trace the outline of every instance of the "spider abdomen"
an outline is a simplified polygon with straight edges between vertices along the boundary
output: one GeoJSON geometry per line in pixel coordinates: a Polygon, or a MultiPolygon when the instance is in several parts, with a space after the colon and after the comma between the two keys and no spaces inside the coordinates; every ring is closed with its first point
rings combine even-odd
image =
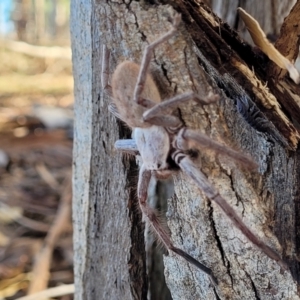
{"type": "MultiPolygon", "coordinates": [[[[139,73],[140,67],[139,65],[130,61],[125,61],[118,65],[112,77],[112,84],[113,102],[117,107],[118,111],[122,117],[130,127],[138,127],[143,128],[151,126],[151,124],[143,121],[142,117],[144,112],[147,108],[133,101],[133,95],[139,73]]],[[[142,98],[153,101],[155,103],[161,102],[161,98],[159,92],[155,83],[150,74],[147,74],[147,76],[141,96],[142,98]]]]}

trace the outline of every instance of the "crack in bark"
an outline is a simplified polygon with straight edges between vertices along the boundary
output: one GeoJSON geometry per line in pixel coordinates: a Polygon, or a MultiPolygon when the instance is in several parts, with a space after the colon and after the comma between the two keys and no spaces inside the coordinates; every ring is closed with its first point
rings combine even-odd
{"type": "MultiPolygon", "coordinates": [[[[128,212],[131,225],[130,237],[132,241],[130,251],[130,255],[128,261],[128,268],[130,280],[130,289],[136,300],[137,299],[147,299],[148,287],[148,281],[146,267],[146,259],[144,235],[144,231],[145,227],[142,221],[142,215],[138,205],[136,191],[137,187],[138,167],[131,155],[130,156],[124,155],[122,157],[122,162],[126,171],[127,169],[127,179],[125,189],[129,190],[128,206],[128,212]]],[[[120,139],[127,138],[131,138],[131,129],[123,122],[117,119],[117,123],[120,139]]]]}
{"type": "Polygon", "coordinates": [[[194,81],[194,79],[190,71],[190,70],[187,58],[186,49],[188,47],[185,47],[183,51],[184,55],[184,60],[185,64],[187,67],[188,74],[190,79],[192,83],[192,85],[195,91],[196,91],[194,81]]]}
{"type": "Polygon", "coordinates": [[[256,300],[261,300],[261,297],[260,299],[258,291],[257,289],[250,275],[251,274],[249,274],[245,271],[244,271],[246,275],[249,279],[254,293],[255,297],[256,300]]]}
{"type": "MultiPolygon", "coordinates": [[[[147,299],[148,287],[148,280],[146,272],[146,255],[145,251],[144,230],[144,225],[142,222],[142,216],[141,211],[137,209],[136,188],[132,188],[130,189],[128,205],[129,211],[129,216],[131,223],[131,234],[130,232],[131,240],[130,257],[128,263],[128,267],[130,279],[130,288],[134,296],[138,299],[147,299]]],[[[130,164],[128,172],[129,175],[136,171],[136,164],[132,161],[130,164]]],[[[128,186],[136,186],[136,181],[130,176],[128,179],[128,186]]]]}
{"type": "Polygon", "coordinates": [[[220,300],[222,299],[218,296],[216,288],[213,288],[213,293],[215,294],[216,300],[220,300]]]}
{"type": "MultiPolygon", "coordinates": [[[[163,62],[160,66],[164,76],[168,82],[171,88],[172,84],[172,81],[169,79],[167,70],[164,65],[164,64],[163,62]]],[[[177,85],[176,84],[174,89],[176,93],[177,87],[177,85]]]]}
{"type": "Polygon", "coordinates": [[[141,40],[143,41],[147,41],[147,37],[140,29],[137,16],[136,15],[134,12],[134,11],[131,10],[130,6],[131,2],[128,4],[125,3],[125,5],[127,8],[129,12],[131,12],[134,17],[135,21],[136,29],[137,27],[138,31],[141,35],[141,40]]]}
{"type": "Polygon", "coordinates": [[[226,268],[227,270],[227,274],[229,275],[231,283],[232,288],[233,286],[233,278],[231,274],[230,267],[230,263],[226,256],[225,252],[223,248],[222,243],[217,233],[217,231],[215,223],[213,216],[213,208],[210,201],[208,201],[209,213],[209,218],[211,221],[210,223],[217,245],[221,255],[223,264],[226,268]]]}
{"type": "MultiPolygon", "coordinates": [[[[231,188],[235,195],[237,200],[237,204],[239,204],[239,202],[242,206],[242,211],[241,215],[244,216],[245,208],[244,204],[241,198],[236,191],[235,187],[234,186],[233,177],[229,175],[228,176],[230,180],[230,182],[231,188]]],[[[239,205],[234,205],[237,206],[239,205]]]]}

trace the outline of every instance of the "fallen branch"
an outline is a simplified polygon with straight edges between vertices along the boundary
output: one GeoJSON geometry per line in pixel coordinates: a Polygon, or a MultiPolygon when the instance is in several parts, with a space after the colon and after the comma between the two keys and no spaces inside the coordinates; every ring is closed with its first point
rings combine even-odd
{"type": "Polygon", "coordinates": [[[74,293],[75,288],[74,284],[70,284],[68,285],[64,285],[52,288],[47,289],[43,291],[27,296],[22,297],[20,298],[15,299],[17,300],[36,300],[45,299],[49,298],[62,296],[74,293]]]}
{"type": "Polygon", "coordinates": [[[33,272],[33,279],[28,290],[28,295],[30,295],[45,289],[47,286],[49,278],[49,273],[52,257],[52,253],[55,245],[60,235],[65,231],[66,225],[69,221],[71,213],[71,201],[72,197],[71,186],[71,175],[66,177],[65,181],[62,186],[64,189],[62,193],[60,205],[58,209],[57,215],[45,239],[44,245],[39,254],[34,265],[33,272]]]}
{"type": "Polygon", "coordinates": [[[3,40],[2,44],[5,48],[15,52],[22,53],[30,56],[44,58],[61,58],[70,60],[71,58],[71,51],[70,47],[66,47],[52,46],[53,47],[40,46],[32,45],[24,42],[20,42],[8,40],[3,40]]]}

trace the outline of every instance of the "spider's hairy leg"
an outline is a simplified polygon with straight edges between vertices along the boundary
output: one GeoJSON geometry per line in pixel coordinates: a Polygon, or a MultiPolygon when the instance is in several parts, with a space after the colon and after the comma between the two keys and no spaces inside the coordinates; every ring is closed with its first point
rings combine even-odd
{"type": "MultiPolygon", "coordinates": [[[[164,116],[160,116],[154,117],[148,121],[150,123],[154,125],[165,127],[169,127],[176,128],[181,126],[182,124],[178,117],[171,115],[162,115],[164,116]]],[[[126,123],[127,120],[120,114],[115,104],[114,103],[110,103],[108,106],[108,110],[116,117],[126,123]]]]}
{"type": "Polygon", "coordinates": [[[206,97],[201,97],[197,94],[193,92],[187,92],[164,101],[158,104],[144,112],[143,117],[144,121],[151,122],[151,119],[157,116],[162,115],[168,114],[172,113],[174,109],[178,107],[181,104],[185,102],[193,100],[199,103],[199,104],[206,105],[213,103],[219,100],[219,95],[213,93],[209,93],[206,97]]]}
{"type": "Polygon", "coordinates": [[[242,153],[231,148],[216,142],[204,134],[194,130],[189,129],[184,127],[178,133],[175,137],[173,141],[173,145],[176,149],[181,150],[186,150],[190,149],[194,147],[203,147],[208,148],[222,155],[225,155],[229,157],[242,164],[249,169],[258,169],[258,165],[255,163],[251,157],[242,153]]]}
{"type": "Polygon", "coordinates": [[[111,87],[108,82],[109,76],[109,64],[110,50],[105,46],[107,45],[103,45],[102,52],[102,63],[101,78],[101,82],[103,91],[109,96],[111,97],[112,95],[112,91],[111,87]]]}
{"type": "Polygon", "coordinates": [[[172,29],[149,45],[145,48],[143,58],[141,64],[139,73],[138,77],[133,96],[133,101],[139,104],[141,104],[142,100],[140,96],[141,96],[147,76],[148,71],[150,62],[153,54],[154,49],[159,45],[163,43],[167,40],[171,38],[176,32],[181,19],[181,15],[177,13],[176,12],[174,16],[173,17],[172,29]]]}
{"type": "Polygon", "coordinates": [[[170,238],[168,233],[160,222],[158,217],[155,212],[147,203],[147,199],[148,195],[147,193],[149,184],[151,177],[151,171],[146,169],[143,164],[139,172],[138,188],[138,194],[139,204],[142,212],[155,232],[162,243],[168,250],[173,252],[179,255],[197,267],[209,276],[211,282],[215,285],[217,284],[217,280],[213,275],[212,271],[182,250],[174,246],[170,238]]]}
{"type": "Polygon", "coordinates": [[[147,121],[148,122],[154,125],[158,126],[175,128],[179,128],[182,126],[182,122],[178,117],[171,115],[161,115],[152,118],[147,121]]]}
{"type": "Polygon", "coordinates": [[[254,244],[270,258],[276,261],[284,270],[288,270],[288,266],[274,250],[262,241],[246,226],[242,220],[235,211],[226,201],[212,185],[205,176],[192,161],[187,155],[179,151],[173,153],[172,157],[175,161],[186,174],[195,182],[199,189],[201,189],[210,200],[215,202],[223,211],[237,228],[254,244]]]}

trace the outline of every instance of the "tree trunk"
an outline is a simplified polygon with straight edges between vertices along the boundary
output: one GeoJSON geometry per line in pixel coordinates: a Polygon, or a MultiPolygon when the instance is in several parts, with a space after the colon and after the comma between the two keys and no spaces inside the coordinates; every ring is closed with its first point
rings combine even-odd
{"type": "Polygon", "coordinates": [[[175,195],[169,200],[167,217],[172,239],[176,245],[212,269],[219,282],[218,287],[213,287],[206,275],[177,256],[171,254],[164,257],[166,281],[173,299],[298,299],[299,264],[297,258],[299,254],[299,152],[298,148],[299,134],[291,120],[298,112],[299,106],[293,97],[299,88],[285,78],[268,77],[275,74],[265,72],[271,63],[262,55],[241,41],[237,34],[197,0],[149,1],[103,1],[73,0],[71,7],[71,25],[75,90],[75,120],[73,206],[74,230],[76,299],[147,299],[148,282],[146,272],[143,227],[136,197],[136,166],[134,160],[117,153],[113,146],[115,140],[130,137],[130,132],[108,112],[109,98],[103,94],[101,83],[101,49],[104,44],[111,50],[110,69],[111,74],[118,64],[126,59],[140,63],[144,48],[170,28],[169,19],[174,9],[182,14],[182,21],[176,36],[156,49],[151,68],[163,99],[191,90],[205,96],[211,88],[221,96],[219,103],[203,107],[194,103],[180,106],[179,111],[187,127],[197,129],[215,140],[248,153],[257,161],[260,169],[256,172],[250,172],[224,157],[215,155],[204,149],[195,161],[211,182],[240,215],[245,223],[266,243],[278,252],[289,265],[290,271],[281,271],[278,265],[247,240],[215,204],[210,202],[200,190],[182,173],[174,177],[175,195]]]}

